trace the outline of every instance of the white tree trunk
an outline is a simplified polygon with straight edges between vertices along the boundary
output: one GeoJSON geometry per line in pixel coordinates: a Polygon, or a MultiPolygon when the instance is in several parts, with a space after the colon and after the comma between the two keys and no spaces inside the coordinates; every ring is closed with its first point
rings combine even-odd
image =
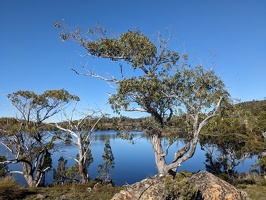
{"type": "Polygon", "coordinates": [[[157,169],[159,174],[163,175],[167,175],[168,173],[166,166],[167,166],[164,156],[164,155],[161,143],[161,139],[156,135],[152,135],[152,136],[151,140],[155,156],[155,161],[157,169]]]}
{"type": "Polygon", "coordinates": [[[38,186],[35,180],[34,181],[33,172],[31,168],[31,165],[28,164],[23,162],[22,165],[22,167],[23,175],[29,187],[36,187],[38,186]]]}

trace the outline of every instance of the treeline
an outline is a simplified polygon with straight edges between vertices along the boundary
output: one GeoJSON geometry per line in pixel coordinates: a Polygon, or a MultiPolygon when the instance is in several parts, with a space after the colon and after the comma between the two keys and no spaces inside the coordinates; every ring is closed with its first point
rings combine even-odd
{"type": "MultiPolygon", "coordinates": [[[[237,115],[240,125],[247,126],[248,130],[261,133],[261,132],[266,131],[266,100],[254,100],[251,101],[239,103],[235,105],[236,109],[239,111],[237,115]]],[[[151,117],[130,118],[125,116],[117,117],[103,117],[97,122],[98,118],[92,116],[84,123],[83,128],[89,130],[94,126],[94,130],[120,130],[122,126],[124,130],[142,130],[146,123],[151,117]]],[[[176,127],[176,130],[184,130],[186,125],[184,124],[184,120],[185,116],[173,116],[170,125],[172,127],[176,127]]],[[[42,128],[45,130],[57,130],[55,126],[50,126],[54,123],[44,123],[42,128]]],[[[5,126],[8,118],[4,117],[0,119],[0,129],[4,129],[3,126],[5,126]]],[[[59,122],[60,126],[67,127],[69,122],[59,122]]],[[[237,117],[230,115],[224,117],[224,119],[233,118],[237,117]]],[[[9,121],[13,121],[13,124],[17,119],[13,118],[12,120],[10,117],[9,121]]],[[[73,120],[74,124],[79,122],[77,121],[73,120]]]]}
{"type": "Polygon", "coordinates": [[[239,103],[238,106],[243,109],[250,112],[253,116],[258,116],[262,114],[262,112],[266,112],[266,100],[252,100],[254,101],[250,101],[239,103]]]}

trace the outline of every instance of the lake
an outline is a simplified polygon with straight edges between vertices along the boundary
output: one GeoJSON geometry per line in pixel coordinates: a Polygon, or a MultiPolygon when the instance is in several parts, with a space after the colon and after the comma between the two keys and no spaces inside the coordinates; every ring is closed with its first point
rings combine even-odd
{"type": "MultiPolygon", "coordinates": [[[[105,141],[109,138],[115,160],[115,167],[110,177],[115,181],[116,186],[127,184],[131,184],[153,175],[157,174],[157,171],[155,163],[153,150],[149,138],[144,137],[143,132],[134,132],[134,145],[127,140],[116,137],[116,131],[96,131],[93,137],[93,143],[91,149],[94,160],[94,162],[90,165],[89,172],[91,179],[96,178],[98,174],[97,170],[100,163],[102,163],[102,157],[105,141]]],[[[192,172],[196,172],[200,170],[205,170],[205,151],[201,149],[200,145],[198,143],[196,152],[192,158],[184,162],[178,169],[178,171],[186,170],[192,172]]],[[[77,153],[77,147],[73,146],[66,146],[63,153],[54,152],[53,157],[53,167],[57,169],[57,165],[59,157],[65,155],[76,157],[77,153]]],[[[250,168],[251,165],[257,162],[257,157],[255,156],[251,159],[247,158],[240,165],[236,167],[236,170],[240,172],[247,172],[250,168]]],[[[169,153],[166,159],[168,163],[170,163],[176,150],[184,146],[184,139],[181,138],[169,148],[169,153]]],[[[52,183],[53,179],[52,171],[47,173],[46,178],[46,183],[48,184],[52,183]]],[[[22,175],[15,175],[15,176],[20,184],[26,185],[22,175]]],[[[68,160],[68,167],[76,164],[73,160],[63,157],[68,160]]],[[[9,169],[15,169],[19,166],[10,166],[9,169]]],[[[164,147],[168,144],[165,140],[163,143],[164,147]]]]}

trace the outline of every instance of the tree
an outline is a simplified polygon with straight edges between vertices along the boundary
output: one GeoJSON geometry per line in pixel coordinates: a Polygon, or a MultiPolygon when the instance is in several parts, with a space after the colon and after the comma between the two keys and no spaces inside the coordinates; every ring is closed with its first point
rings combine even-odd
{"type": "Polygon", "coordinates": [[[231,108],[223,111],[223,114],[222,118],[214,117],[210,122],[205,128],[200,141],[202,148],[207,149],[206,160],[206,169],[211,172],[215,174],[223,173],[224,175],[231,176],[235,174],[235,167],[237,166],[247,158],[249,158],[260,153],[265,147],[261,138],[261,135],[256,133],[249,123],[252,123],[254,128],[258,125],[253,120],[254,116],[250,113],[248,109],[243,109],[238,104],[234,105],[232,104],[231,108]]]}
{"type": "Polygon", "coordinates": [[[89,114],[81,114],[74,108],[69,116],[64,112],[65,119],[63,124],[55,123],[55,127],[61,131],[52,133],[59,139],[69,145],[75,145],[78,149],[77,157],[75,158],[65,155],[69,158],[73,159],[76,163],[70,170],[69,172],[72,171],[71,176],[72,178],[76,178],[77,174],[78,174],[81,179],[81,183],[86,183],[89,179],[89,175],[88,171],[89,165],[93,162],[93,158],[91,152],[91,146],[92,134],[94,131],[95,127],[102,117],[103,116],[96,116],[96,114],[100,112],[94,110],[89,114]],[[74,120],[73,117],[76,112],[79,113],[78,119],[74,120]],[[74,172],[77,168],[79,173],[75,174],[74,172]]]}
{"type": "Polygon", "coordinates": [[[108,140],[105,141],[105,146],[104,151],[102,156],[103,160],[103,164],[102,162],[98,167],[98,169],[99,177],[104,180],[102,181],[106,181],[110,180],[110,176],[111,170],[115,169],[114,168],[114,164],[115,164],[111,146],[110,145],[110,141],[108,140]]]}
{"type": "Polygon", "coordinates": [[[148,113],[152,116],[152,120],[148,120],[144,126],[146,133],[150,135],[155,155],[155,160],[157,168],[159,174],[175,173],[177,168],[186,160],[192,157],[195,151],[200,131],[210,119],[217,115],[222,104],[228,95],[222,80],[216,76],[213,70],[206,70],[201,66],[191,67],[189,63],[187,54],[181,56],[175,51],[170,49],[168,45],[168,41],[158,35],[158,44],[153,43],[150,39],[139,30],[130,30],[116,38],[114,37],[101,27],[97,27],[93,30],[89,29],[87,35],[83,36],[80,29],[73,31],[64,24],[56,22],[54,25],[64,31],[61,35],[62,40],[73,40],[86,49],[89,55],[95,58],[108,59],[119,64],[121,74],[120,78],[112,76],[108,77],[104,77],[90,70],[87,66],[83,66],[87,73],[81,73],[74,69],[72,70],[80,75],[95,77],[117,86],[116,94],[110,94],[109,102],[112,106],[115,112],[126,111],[135,111],[148,113]],[[182,114],[186,116],[186,143],[184,147],[176,151],[172,163],[167,164],[165,158],[167,156],[170,145],[174,143],[178,136],[170,126],[172,117],[178,110],[182,110],[182,114]],[[163,151],[161,140],[164,132],[172,132],[168,147],[163,151]],[[125,67],[132,69],[136,76],[126,77],[124,71],[125,67]]]}
{"type": "Polygon", "coordinates": [[[64,183],[67,178],[66,173],[67,169],[66,164],[67,164],[67,160],[63,159],[65,158],[61,156],[58,160],[58,162],[57,171],[55,168],[53,171],[53,178],[55,183],[64,183]]]}
{"type": "Polygon", "coordinates": [[[2,162],[6,160],[5,156],[2,156],[0,155],[0,178],[6,176],[7,172],[8,172],[8,168],[6,164],[3,163],[2,165],[1,161],[2,162]]]}
{"type": "Polygon", "coordinates": [[[72,101],[78,101],[79,97],[69,94],[66,90],[63,89],[59,90],[48,90],[39,95],[33,92],[27,91],[18,91],[8,95],[8,97],[13,105],[18,111],[20,115],[16,118],[3,118],[1,121],[0,143],[13,155],[0,163],[11,164],[21,163],[22,167],[22,171],[10,171],[10,173],[18,173],[23,175],[27,183],[31,187],[36,187],[40,185],[46,172],[51,168],[52,161],[50,152],[53,148],[54,144],[53,145],[54,140],[45,130],[46,126],[44,121],[55,115],[72,101]]]}

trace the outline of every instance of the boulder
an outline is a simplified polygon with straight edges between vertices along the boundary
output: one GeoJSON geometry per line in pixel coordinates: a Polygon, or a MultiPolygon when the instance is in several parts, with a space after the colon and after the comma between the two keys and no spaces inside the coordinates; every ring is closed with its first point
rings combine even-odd
{"type": "MultiPolygon", "coordinates": [[[[192,199],[199,200],[247,200],[249,199],[246,193],[237,189],[233,186],[210,173],[205,171],[201,171],[187,178],[194,194],[192,199]]],[[[124,190],[122,190],[118,193],[113,196],[112,200],[152,200],[175,199],[184,199],[184,196],[180,195],[173,198],[171,196],[173,193],[173,188],[176,190],[180,189],[181,190],[180,194],[184,194],[184,187],[188,187],[186,184],[182,189],[179,183],[176,188],[174,185],[170,190],[166,186],[166,177],[156,175],[153,177],[147,178],[139,182],[135,183],[131,185],[126,185],[124,190]]],[[[174,194],[179,194],[177,190],[174,194]]],[[[184,183],[188,184],[186,181],[184,183]]]]}
{"type": "Polygon", "coordinates": [[[124,186],[126,190],[121,190],[119,193],[115,194],[112,200],[160,200],[165,198],[167,194],[167,193],[164,189],[164,177],[157,175],[153,176],[155,177],[147,178],[139,182],[137,182],[131,185],[128,185],[124,186]]]}
{"type": "Polygon", "coordinates": [[[202,171],[195,174],[190,178],[191,182],[195,188],[199,191],[199,195],[197,196],[201,196],[201,199],[208,200],[247,200],[249,199],[247,194],[243,191],[237,189],[233,186],[210,173],[205,171],[202,171]]]}

